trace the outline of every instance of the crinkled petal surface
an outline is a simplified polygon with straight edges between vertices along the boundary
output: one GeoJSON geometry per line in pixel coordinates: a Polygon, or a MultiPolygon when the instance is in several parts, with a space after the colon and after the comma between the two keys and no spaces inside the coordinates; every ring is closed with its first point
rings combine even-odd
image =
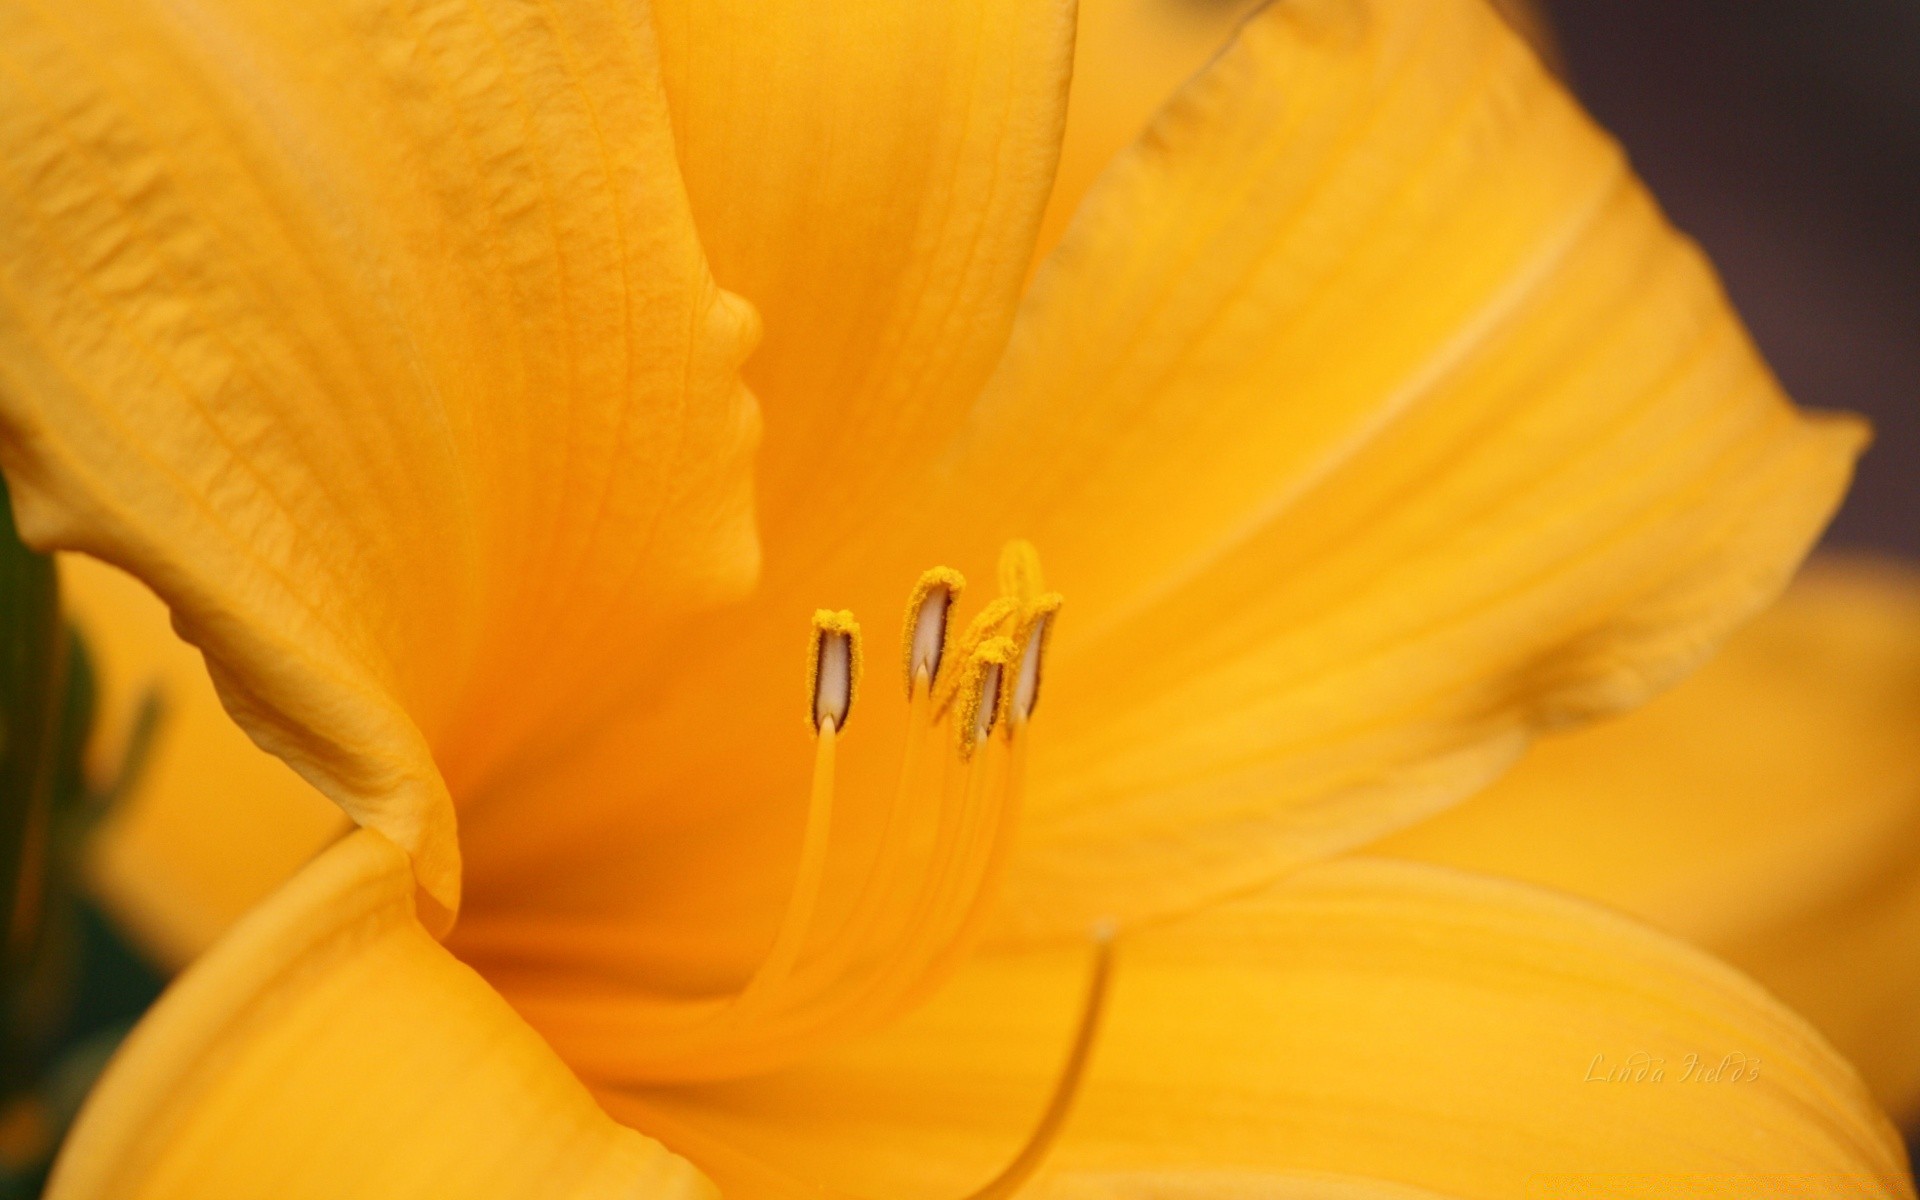
{"type": "Polygon", "coordinates": [[[288,5],[271,0],[11,2],[0,12],[0,451],[29,541],[87,551],[134,571],[170,603],[182,635],[205,650],[224,701],[255,739],[409,852],[441,911],[458,903],[458,857],[450,794],[566,732],[597,704],[626,691],[664,619],[744,590],[757,566],[748,482],[757,413],[736,372],[756,333],[753,312],[711,281],[677,170],[648,11],[635,3],[419,2],[288,5]]]}
{"type": "MultiPolygon", "coordinates": [[[[1264,1176],[1319,1172],[1462,1197],[1911,1196],[1903,1147],[1849,1066],[1809,1027],[1750,981],[1692,948],[1600,908],[1516,883],[1390,860],[1345,859],[1307,869],[1261,894],[1121,938],[1109,1009],[1080,1101],[1030,1195],[1263,1195],[1264,1176]]],[[[980,957],[922,1014],[817,1066],[771,1078],[667,1095],[607,1097],[610,1109],[691,1156],[732,1196],[795,1195],[815,1185],[843,1195],[954,1196],[980,1184],[1014,1151],[1046,1095],[1080,999],[1082,956],[1068,951],[980,957]]]]}
{"type": "Polygon", "coordinates": [[[1668,227],[1620,157],[1503,24],[1478,4],[1374,0],[1313,0],[1266,7],[1098,182],[1037,281],[950,469],[971,529],[1030,538],[1046,552],[1049,582],[1071,598],[1054,646],[1022,859],[1014,867],[1009,917],[1029,934],[1075,929],[1102,913],[1174,912],[1444,807],[1502,771],[1536,730],[1632,706],[1697,663],[1726,630],[1773,595],[1831,511],[1863,436],[1857,422],[1802,415],[1784,401],[1696,250],[1668,227]]]}
{"type": "Polygon", "coordinates": [[[199,654],[172,634],[165,606],[137,581],[93,558],[63,554],[59,560],[63,604],[88,641],[101,685],[101,719],[94,772],[103,781],[131,768],[129,785],[92,837],[87,871],[92,890],[148,955],[169,968],[183,966],[349,827],[343,813],[279,760],[253,745],[222,709],[199,654]],[[150,695],[160,701],[159,721],[145,758],[126,763],[139,712],[150,695]]]}
{"type": "Polygon", "coordinates": [[[566,1067],[477,974],[452,958],[415,918],[415,884],[405,854],[379,834],[362,829],[332,848],[246,919],[167,994],[134,1032],[97,1087],[64,1149],[48,1194],[54,1200],[262,1197],[389,1200],[408,1198],[713,1197],[713,1187],[685,1161],[607,1117],[566,1067]]]}
{"type": "Polygon", "coordinates": [[[1920,704],[1920,577],[1910,568],[1873,560],[1816,558],[1776,605],[1738,633],[1699,674],[1637,714],[1544,742],[1506,778],[1458,808],[1376,845],[1375,850],[1529,880],[1601,899],[1710,950],[1750,973],[1820,1028],[1856,1065],[1898,1119],[1920,1115],[1920,954],[1920,704]]]}

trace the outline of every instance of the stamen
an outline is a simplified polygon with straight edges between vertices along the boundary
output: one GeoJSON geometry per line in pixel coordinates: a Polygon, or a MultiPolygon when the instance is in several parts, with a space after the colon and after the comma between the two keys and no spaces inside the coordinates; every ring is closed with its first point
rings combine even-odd
{"type": "Polygon", "coordinates": [[[937,680],[950,641],[949,618],[952,607],[965,586],[964,576],[950,568],[936,567],[924,572],[913,589],[907,607],[903,651],[906,685],[909,698],[913,695],[917,681],[923,675],[930,683],[937,680]]]}
{"type": "Polygon", "coordinates": [[[962,761],[970,758],[978,744],[985,739],[1002,719],[1007,690],[1002,686],[1007,668],[1016,657],[1016,646],[1010,638],[994,637],[983,642],[971,655],[968,666],[969,681],[963,685],[960,706],[957,716],[962,761]]]}
{"type": "MultiPolygon", "coordinates": [[[[959,967],[984,926],[1017,829],[1041,670],[1061,597],[1042,591],[1038,556],[1028,544],[1012,543],[1002,555],[1001,578],[1009,593],[992,600],[956,638],[951,617],[963,581],[957,572],[938,567],[921,575],[910,596],[900,642],[907,679],[905,739],[893,798],[862,796],[843,808],[836,797],[837,761],[861,670],[861,632],[851,613],[821,609],[813,617],[808,670],[815,764],[793,883],[764,955],[734,986],[699,996],[662,995],[623,1005],[617,1022],[629,1049],[620,1071],[635,1083],[731,1078],[775,1068],[832,1040],[878,1026],[911,1008],[959,967]],[[846,812],[877,823],[847,829],[846,812]]],[[[1084,1062],[1106,974],[1101,964],[1083,1031],[1061,1086],[1026,1151],[981,1196],[1000,1196],[1026,1178],[1055,1135],[1084,1062]]]]}
{"type": "Polygon", "coordinates": [[[1036,706],[1041,683],[1045,649],[1054,618],[1064,600],[1058,593],[1048,593],[1031,602],[1023,616],[1018,639],[1021,649],[1011,708],[1012,720],[1023,723],[1030,718],[1036,706]]]}
{"type": "Polygon", "coordinates": [[[796,880],[775,939],[752,978],[735,999],[736,1010],[752,1008],[759,999],[774,992],[789,977],[802,952],[823,888],[828,858],[835,794],[837,722],[830,716],[822,722],[817,738],[813,775],[809,791],[809,806],[796,880]]]}
{"type": "Polygon", "coordinates": [[[809,675],[812,723],[817,733],[830,722],[837,730],[844,731],[860,673],[859,627],[851,612],[821,609],[814,613],[809,675]]]}
{"type": "MultiPolygon", "coordinates": [[[[1019,602],[1012,597],[1003,595],[986,605],[968,626],[953,648],[960,662],[970,664],[982,645],[993,638],[1005,636],[1019,612],[1019,602]]],[[[966,688],[972,674],[970,670],[947,673],[935,692],[935,719],[944,717],[948,709],[966,688]]]]}
{"type": "Polygon", "coordinates": [[[1104,1010],[1112,974],[1115,927],[1111,920],[1102,920],[1092,929],[1093,960],[1086,996],[1068,1056],[1047,1105],[1026,1142],[1004,1169],[988,1183],[965,1196],[962,1200],[1005,1200],[1026,1183],[1039,1168],[1061,1132],[1083,1081],[1104,1010]]]}

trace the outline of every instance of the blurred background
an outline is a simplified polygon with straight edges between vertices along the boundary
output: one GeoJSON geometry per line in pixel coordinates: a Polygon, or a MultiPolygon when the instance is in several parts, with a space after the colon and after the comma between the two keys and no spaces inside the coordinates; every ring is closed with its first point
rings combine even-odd
{"type": "Polygon", "coordinates": [[[1878,431],[1850,497],[1828,535],[1828,545],[1877,548],[1920,559],[1920,4],[1910,0],[1542,0],[1566,74],[1591,112],[1620,139],[1675,223],[1702,243],[1721,271],[1734,302],[1791,396],[1804,405],[1855,410],[1871,417],[1878,431]]]}

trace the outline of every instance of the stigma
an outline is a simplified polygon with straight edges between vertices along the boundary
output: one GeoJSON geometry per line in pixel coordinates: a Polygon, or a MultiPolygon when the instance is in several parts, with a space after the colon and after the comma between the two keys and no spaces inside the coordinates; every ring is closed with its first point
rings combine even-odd
{"type": "Polygon", "coordinates": [[[824,608],[814,612],[807,645],[805,718],[813,741],[813,764],[791,886],[773,936],[752,972],[729,994],[676,1002],[652,1012],[636,1083],[730,1078],[774,1068],[835,1040],[881,1025],[915,1005],[958,966],[981,928],[1006,862],[1019,817],[1028,749],[1049,637],[1062,603],[1059,594],[1044,591],[1038,555],[1027,542],[1014,542],[1000,556],[1000,590],[961,627],[958,618],[966,580],[949,567],[927,569],[908,590],[898,658],[907,713],[891,795],[861,795],[864,826],[841,813],[839,758],[861,697],[862,628],[851,612],[824,608]]]}

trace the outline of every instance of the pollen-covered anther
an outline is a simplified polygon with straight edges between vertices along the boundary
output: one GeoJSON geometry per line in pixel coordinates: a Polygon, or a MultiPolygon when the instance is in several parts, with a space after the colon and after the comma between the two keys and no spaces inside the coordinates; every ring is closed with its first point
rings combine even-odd
{"type": "Polygon", "coordinates": [[[830,721],[838,732],[846,727],[861,668],[860,629],[851,612],[821,609],[814,612],[809,671],[809,687],[811,702],[811,722],[816,732],[822,731],[830,721]]]}
{"type": "Polygon", "coordinates": [[[1004,722],[1009,696],[1008,680],[1009,670],[1018,656],[1016,644],[1009,637],[992,637],[981,643],[969,657],[967,679],[963,685],[956,717],[962,758],[970,757],[979,744],[1004,722]]]}
{"type": "Polygon", "coordinates": [[[935,567],[923,573],[913,589],[907,606],[903,640],[903,665],[908,699],[923,685],[931,687],[938,679],[942,663],[946,660],[951,640],[950,617],[952,609],[965,586],[965,579],[959,572],[945,567],[935,567]]]}
{"type": "Polygon", "coordinates": [[[950,647],[950,657],[965,665],[967,669],[944,672],[934,691],[934,715],[943,718],[956,700],[961,698],[971,679],[973,661],[981,647],[994,638],[1004,638],[1012,632],[1020,611],[1020,603],[1012,597],[1002,595],[986,605],[968,625],[965,631],[950,647]]]}
{"type": "Polygon", "coordinates": [[[1055,619],[1064,600],[1059,593],[1045,593],[1028,604],[1022,614],[1015,640],[1020,647],[1018,665],[1009,705],[1010,719],[1016,723],[1024,723],[1029,719],[1037,705],[1043,673],[1045,652],[1055,619]]]}

